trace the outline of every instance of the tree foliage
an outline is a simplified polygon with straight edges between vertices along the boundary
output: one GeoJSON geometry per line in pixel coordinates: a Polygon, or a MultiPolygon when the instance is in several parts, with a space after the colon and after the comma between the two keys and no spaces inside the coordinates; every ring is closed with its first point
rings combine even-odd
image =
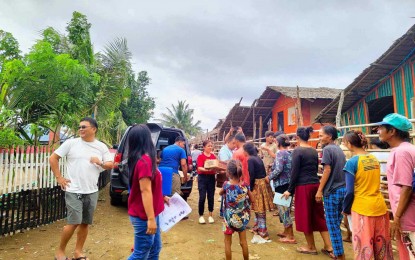
{"type": "MultiPolygon", "coordinates": [[[[154,100],[149,95],[146,88],[149,84],[150,80],[146,72],[140,72],[137,77],[132,68],[131,62],[132,54],[128,48],[126,38],[117,38],[107,44],[102,52],[94,54],[90,34],[91,25],[88,21],[86,16],[78,12],[74,12],[71,20],[67,25],[66,30],[67,34],[60,33],[51,26],[41,31],[40,37],[25,56],[20,56],[19,44],[10,33],[0,30],[0,132],[7,127],[21,133],[15,136],[25,136],[29,140],[28,128],[33,135],[41,134],[38,129],[48,129],[58,133],[62,125],[71,132],[75,133],[79,119],[86,116],[91,116],[96,118],[100,126],[98,137],[109,144],[118,142],[122,132],[132,122],[143,122],[149,119],[154,108],[154,100]]],[[[5,132],[6,137],[11,133],[5,132]]]]}
{"type": "Polygon", "coordinates": [[[159,120],[165,125],[171,127],[180,128],[185,132],[188,137],[194,136],[201,132],[202,130],[200,126],[201,121],[199,120],[195,122],[193,116],[194,110],[189,107],[189,104],[186,104],[186,100],[177,102],[179,103],[175,106],[174,104],[171,105],[171,109],[167,107],[168,113],[164,113],[160,116],[163,118],[159,120]]]}
{"type": "Polygon", "coordinates": [[[75,11],[70,22],[68,24],[66,28],[68,32],[68,38],[70,43],[72,44],[71,49],[71,53],[73,58],[78,60],[82,64],[92,65],[94,61],[94,55],[89,31],[91,27],[91,25],[88,21],[86,16],[80,13],[75,11]]]}
{"type": "Polygon", "coordinates": [[[142,71],[137,74],[137,79],[135,79],[134,74],[130,76],[129,86],[130,90],[130,97],[126,102],[122,103],[120,108],[122,113],[122,117],[127,125],[131,125],[135,123],[145,123],[152,116],[152,112],[155,106],[154,98],[150,97],[146,87],[150,84],[150,79],[146,71],[142,71]]]}
{"type": "Polygon", "coordinates": [[[6,32],[0,29],[0,70],[1,72],[4,63],[11,60],[20,58],[20,53],[18,41],[14,38],[12,34],[8,32],[6,32]]]}

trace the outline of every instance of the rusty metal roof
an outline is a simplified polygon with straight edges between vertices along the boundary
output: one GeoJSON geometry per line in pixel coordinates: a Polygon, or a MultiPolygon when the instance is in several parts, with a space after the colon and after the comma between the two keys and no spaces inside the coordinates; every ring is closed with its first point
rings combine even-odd
{"type": "MultiPolygon", "coordinates": [[[[394,42],[390,48],[360,74],[344,91],[344,102],[342,108],[342,113],[346,112],[357,102],[368,94],[372,89],[376,87],[378,83],[388,76],[402,65],[408,58],[412,57],[415,50],[415,25],[413,25],[406,33],[394,42]]],[[[328,122],[332,123],[335,122],[340,96],[339,94],[332,102],[325,107],[315,119],[315,122],[327,123],[328,122]]]]}

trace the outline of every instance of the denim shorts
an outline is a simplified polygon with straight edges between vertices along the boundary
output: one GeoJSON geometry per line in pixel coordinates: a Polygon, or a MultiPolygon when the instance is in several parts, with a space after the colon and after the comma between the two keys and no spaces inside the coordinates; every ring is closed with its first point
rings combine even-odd
{"type": "Polygon", "coordinates": [[[98,199],[99,191],[89,194],[80,194],[68,192],[65,192],[65,198],[67,210],[67,223],[72,225],[85,224],[92,224],[94,212],[96,208],[98,199]]]}

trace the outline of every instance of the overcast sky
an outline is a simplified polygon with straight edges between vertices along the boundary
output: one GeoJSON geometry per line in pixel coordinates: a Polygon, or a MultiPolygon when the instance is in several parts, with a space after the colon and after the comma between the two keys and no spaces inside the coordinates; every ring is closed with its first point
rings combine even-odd
{"type": "Polygon", "coordinates": [[[201,120],[203,129],[212,129],[221,118],[225,118],[231,107],[243,97],[242,105],[250,105],[269,85],[346,88],[371,62],[376,60],[393,42],[407,31],[415,22],[415,0],[340,1],[280,0],[234,1],[212,0],[208,1],[184,0],[147,1],[135,0],[72,0],[68,1],[50,0],[0,0],[0,29],[10,32],[17,38],[24,53],[31,47],[42,29],[52,26],[63,34],[74,10],[86,15],[92,24],[91,35],[96,52],[101,51],[106,44],[117,37],[125,37],[133,54],[135,71],[147,70],[152,81],[148,91],[156,100],[155,118],[179,100],[186,100],[195,111],[195,118],[201,120]]]}

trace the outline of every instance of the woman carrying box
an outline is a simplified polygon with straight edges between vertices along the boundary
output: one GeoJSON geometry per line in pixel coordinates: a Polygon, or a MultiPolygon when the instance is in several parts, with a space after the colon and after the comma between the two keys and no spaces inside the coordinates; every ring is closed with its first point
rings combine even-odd
{"type": "Polygon", "coordinates": [[[198,156],[197,161],[198,182],[199,198],[198,208],[199,214],[199,224],[205,224],[206,222],[203,216],[204,212],[205,202],[207,196],[208,202],[208,206],[209,216],[208,221],[210,224],[214,223],[213,214],[214,204],[215,182],[215,177],[216,171],[204,168],[206,160],[214,160],[217,158],[213,153],[213,143],[207,139],[203,143],[203,152],[198,156]]]}

